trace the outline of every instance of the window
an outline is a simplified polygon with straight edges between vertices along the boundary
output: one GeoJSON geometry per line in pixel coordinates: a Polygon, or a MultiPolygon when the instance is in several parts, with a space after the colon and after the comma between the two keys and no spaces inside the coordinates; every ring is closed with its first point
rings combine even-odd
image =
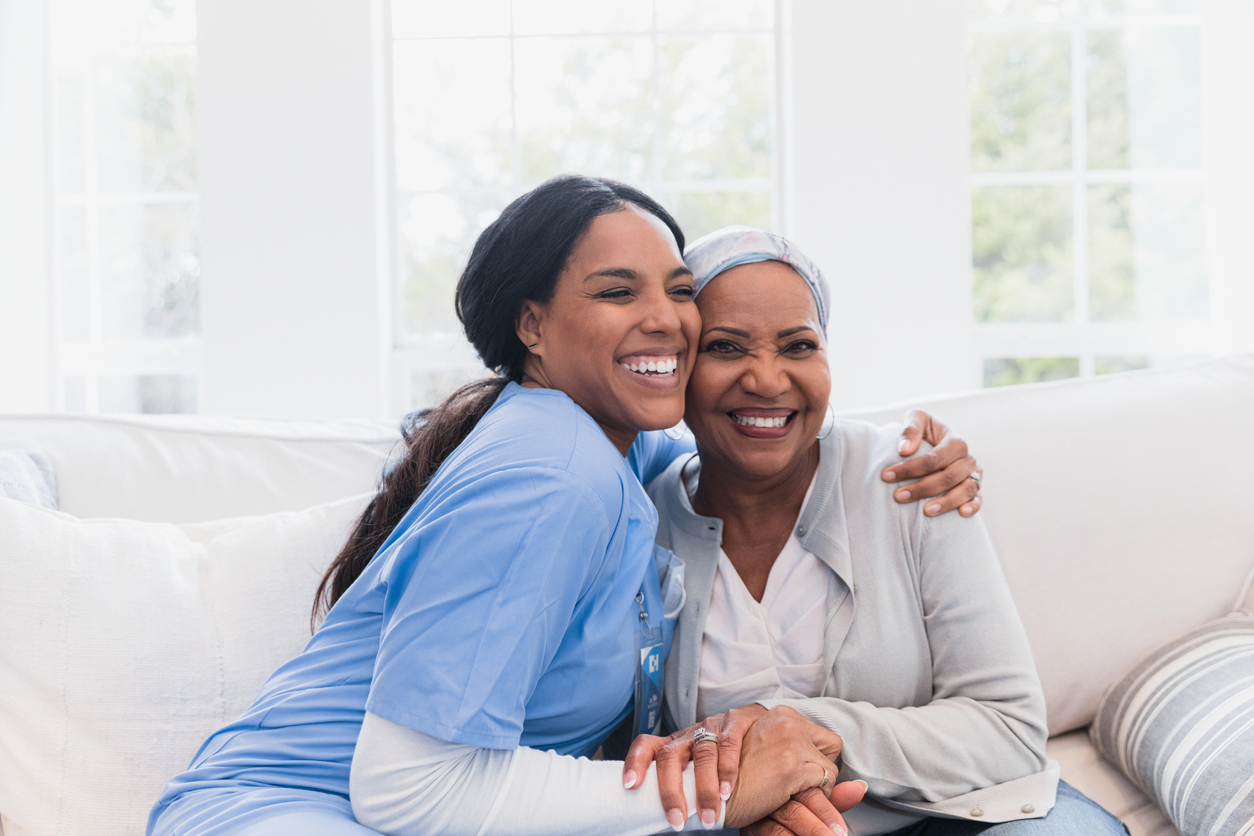
{"type": "Polygon", "coordinates": [[[417,0],[394,0],[391,19],[398,240],[397,361],[410,406],[422,406],[439,400],[460,381],[484,374],[464,340],[453,311],[453,289],[476,236],[513,198],[555,174],[575,172],[618,178],[646,190],[674,213],[689,240],[732,222],[771,228],[780,205],[777,180],[775,4],[769,0],[672,0],[604,2],[498,0],[470,5],[417,0]]]}
{"type": "Polygon", "coordinates": [[[974,308],[986,386],[1090,375],[1136,368],[1209,354],[1209,288],[1205,253],[1200,64],[1202,18],[1197,0],[969,0],[969,21],[974,308]]]}
{"type": "Polygon", "coordinates": [[[71,412],[196,412],[199,320],[199,234],[195,137],[195,9],[192,0],[56,0],[49,5],[54,74],[50,107],[53,117],[54,258],[59,317],[59,377],[63,406],[71,412]]]}

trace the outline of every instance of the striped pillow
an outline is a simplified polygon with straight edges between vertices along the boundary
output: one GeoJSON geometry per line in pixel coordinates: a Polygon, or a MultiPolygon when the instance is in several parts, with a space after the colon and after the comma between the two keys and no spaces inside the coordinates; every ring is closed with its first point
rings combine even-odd
{"type": "Polygon", "coordinates": [[[1156,651],[1103,695],[1089,733],[1093,744],[1163,808],[1183,836],[1247,836],[1254,833],[1254,617],[1241,611],[1198,627],[1156,651]]]}

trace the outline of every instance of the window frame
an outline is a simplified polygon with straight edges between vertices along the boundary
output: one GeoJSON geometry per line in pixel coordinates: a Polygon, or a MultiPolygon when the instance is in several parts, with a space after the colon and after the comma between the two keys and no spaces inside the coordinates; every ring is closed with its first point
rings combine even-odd
{"type": "MultiPolygon", "coordinates": [[[[1207,260],[1208,314],[1204,319],[1119,322],[1092,321],[1089,310],[1090,292],[1088,192],[1090,185],[1174,182],[1194,182],[1203,187],[1203,213],[1209,213],[1207,164],[1204,141],[1199,166],[1186,168],[1088,169],[1088,136],[1087,33],[1138,28],[1193,28],[1205,39],[1205,13],[1091,16],[1081,7],[1072,16],[1053,21],[1014,19],[966,19],[967,36],[996,32],[1067,32],[1070,38],[1071,168],[1041,171],[969,172],[969,188],[1010,185],[1069,185],[1071,189],[1072,281],[1074,320],[1066,323],[1007,322],[973,322],[974,346],[981,367],[986,360],[1077,357],[1080,378],[1095,376],[1095,358],[1113,356],[1211,356],[1218,350],[1211,323],[1214,309],[1213,274],[1209,264],[1210,241],[1205,244],[1204,256],[1207,260]]],[[[1199,128],[1204,134],[1206,117],[1205,82],[1200,81],[1201,115],[1199,128]]]]}
{"type": "Polygon", "coordinates": [[[199,390],[203,350],[200,334],[177,338],[151,338],[106,341],[103,334],[102,267],[100,240],[100,209],[107,206],[146,207],[156,205],[199,206],[199,191],[174,191],[106,192],[99,189],[97,162],[95,88],[97,56],[109,49],[144,51],[174,48],[187,49],[196,55],[196,40],[95,45],[84,60],[82,113],[83,127],[83,191],[60,191],[59,127],[56,75],[57,32],[52,24],[54,0],[46,0],[45,12],[48,23],[48,83],[44,92],[48,119],[49,264],[48,279],[51,291],[50,327],[52,335],[52,409],[66,412],[66,388],[70,378],[83,378],[84,414],[99,414],[99,377],[108,376],[180,375],[192,377],[199,390]],[[67,342],[64,333],[63,255],[58,245],[62,232],[61,209],[83,206],[86,228],[88,340],[67,342]]]}
{"type": "MultiPolygon", "coordinates": [[[[787,189],[784,178],[787,167],[784,135],[788,97],[784,86],[789,44],[786,32],[790,0],[772,0],[772,26],[764,28],[668,29],[658,27],[657,3],[664,0],[653,0],[649,28],[630,31],[593,31],[573,33],[516,32],[513,2],[510,6],[510,29],[509,34],[400,37],[393,36],[389,1],[384,3],[385,13],[377,31],[377,51],[387,68],[383,99],[387,104],[387,129],[390,200],[387,209],[392,244],[390,254],[393,294],[391,317],[393,344],[390,361],[391,401],[394,411],[406,412],[417,407],[414,377],[420,374],[439,374],[455,378],[489,374],[460,332],[415,333],[405,326],[406,277],[402,259],[403,240],[399,228],[401,201],[421,195],[455,195],[473,191],[497,195],[520,194],[540,184],[522,179],[520,145],[515,114],[517,98],[514,43],[531,39],[582,38],[650,39],[651,45],[653,90],[660,85],[660,37],[763,36],[770,42],[769,129],[771,140],[771,176],[766,178],[668,179],[663,176],[662,132],[654,130],[650,176],[637,185],[645,192],[663,199],[666,194],[769,192],[773,227],[788,235],[787,189]],[[464,189],[457,187],[422,190],[400,188],[396,166],[395,99],[392,55],[395,42],[431,42],[491,39],[510,42],[511,177],[509,186],[464,189]]],[[[660,124],[663,114],[660,96],[652,95],[653,118],[660,124]]]]}

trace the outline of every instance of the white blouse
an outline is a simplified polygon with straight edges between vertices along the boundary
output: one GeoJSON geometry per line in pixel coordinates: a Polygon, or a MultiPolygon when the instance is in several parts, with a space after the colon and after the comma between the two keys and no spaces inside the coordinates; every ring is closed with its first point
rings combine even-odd
{"type": "MultiPolygon", "coordinates": [[[[813,554],[805,550],[796,535],[792,533],[770,570],[761,603],[753,598],[727,555],[721,549],[703,636],[697,699],[697,717],[701,718],[763,699],[808,698],[821,694],[826,673],[824,662],[824,631],[833,572],[813,554]]],[[[814,486],[813,480],[801,507],[808,501],[814,486]]]]}

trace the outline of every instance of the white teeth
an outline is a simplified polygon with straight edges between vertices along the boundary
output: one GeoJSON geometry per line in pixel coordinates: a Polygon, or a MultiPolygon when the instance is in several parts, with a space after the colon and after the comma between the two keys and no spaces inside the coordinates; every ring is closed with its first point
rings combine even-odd
{"type": "Polygon", "coordinates": [[[674,373],[678,365],[677,357],[659,360],[647,361],[636,363],[620,363],[623,367],[634,373],[645,374],[651,373],[657,376],[668,376],[674,373]]]}
{"type": "Polygon", "coordinates": [[[785,426],[787,422],[787,416],[771,417],[772,418],[742,416],[734,413],[732,413],[733,420],[742,425],[760,428],[781,428],[785,426]]]}

